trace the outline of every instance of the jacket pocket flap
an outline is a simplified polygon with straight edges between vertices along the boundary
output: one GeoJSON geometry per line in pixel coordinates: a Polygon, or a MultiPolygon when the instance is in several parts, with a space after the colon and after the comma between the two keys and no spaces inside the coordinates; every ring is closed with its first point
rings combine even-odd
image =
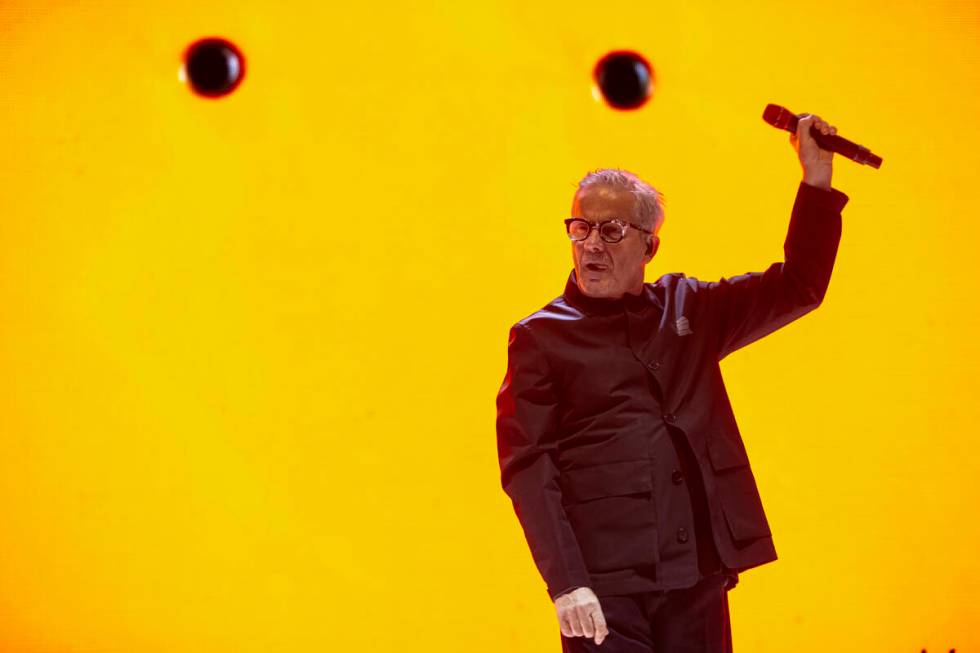
{"type": "Polygon", "coordinates": [[[712,467],[716,471],[740,467],[749,466],[749,460],[741,442],[726,435],[716,435],[708,441],[708,453],[712,467]]]}
{"type": "Polygon", "coordinates": [[[568,502],[574,503],[601,497],[616,496],[652,492],[652,480],[649,460],[632,460],[613,463],[607,463],[581,468],[570,469],[561,474],[561,487],[564,499],[568,502]]]}

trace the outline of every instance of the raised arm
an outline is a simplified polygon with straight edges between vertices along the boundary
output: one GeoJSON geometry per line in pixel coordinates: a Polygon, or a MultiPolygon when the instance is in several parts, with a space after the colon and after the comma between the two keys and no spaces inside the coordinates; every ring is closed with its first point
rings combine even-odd
{"type": "Polygon", "coordinates": [[[801,181],[798,189],[784,246],[785,261],[772,263],[764,272],[751,272],[706,284],[710,318],[718,336],[716,342],[718,359],[774,331],[814,309],[822,302],[828,287],[841,235],[841,211],[849,198],[836,189],[824,190],[801,181]]]}
{"type": "Polygon", "coordinates": [[[796,151],[803,171],[803,179],[798,188],[784,245],[784,261],[773,263],[765,272],[753,272],[704,284],[707,291],[710,320],[717,332],[717,354],[719,361],[732,352],[774,331],[817,307],[823,300],[828,286],[841,235],[841,212],[849,198],[831,187],[833,152],[821,149],[810,133],[811,127],[825,134],[835,134],[837,129],[813,114],[801,114],[795,134],[790,134],[790,142],[796,151]]]}

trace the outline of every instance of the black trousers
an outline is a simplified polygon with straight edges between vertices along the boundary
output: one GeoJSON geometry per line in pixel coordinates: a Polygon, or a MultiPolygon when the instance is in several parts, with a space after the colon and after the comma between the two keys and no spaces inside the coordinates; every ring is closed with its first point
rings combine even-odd
{"type": "Polygon", "coordinates": [[[617,596],[600,597],[599,601],[610,632],[600,646],[591,638],[561,636],[563,653],[732,653],[732,644],[727,594],[730,583],[728,574],[720,573],[705,577],[693,587],[677,590],[647,592],[617,596]]]}

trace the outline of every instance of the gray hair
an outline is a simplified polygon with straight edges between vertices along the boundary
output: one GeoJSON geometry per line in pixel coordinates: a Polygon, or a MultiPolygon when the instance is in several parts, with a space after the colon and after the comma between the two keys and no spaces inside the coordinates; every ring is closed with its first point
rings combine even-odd
{"type": "Polygon", "coordinates": [[[616,168],[605,168],[592,171],[585,175],[578,184],[577,194],[589,186],[601,185],[628,191],[634,194],[634,218],[643,226],[653,231],[653,235],[657,235],[665,220],[664,203],[663,194],[631,172],[616,168]]]}

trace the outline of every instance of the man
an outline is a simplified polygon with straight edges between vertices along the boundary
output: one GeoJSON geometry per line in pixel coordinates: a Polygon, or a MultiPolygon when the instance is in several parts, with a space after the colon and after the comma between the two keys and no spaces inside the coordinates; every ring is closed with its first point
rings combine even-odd
{"type": "Polygon", "coordinates": [[[579,185],[567,224],[574,266],[562,295],[510,328],[508,369],[497,399],[497,442],[503,489],[510,496],[535,561],[557,610],[564,651],[659,653],[732,651],[727,594],[737,581],[739,572],[777,559],[772,537],[718,365],[725,356],[813,310],[823,301],[838,247],[846,195],[831,188],[832,152],[819,148],[809,132],[811,125],[826,135],[837,131],[817,116],[804,114],[790,139],[803,169],[784,247],[785,259],[765,270],[708,283],[679,273],[664,274],[654,283],[644,283],[644,269],[659,248],[664,203],[657,191],[626,171],[602,170],[586,176],[579,185]]]}

